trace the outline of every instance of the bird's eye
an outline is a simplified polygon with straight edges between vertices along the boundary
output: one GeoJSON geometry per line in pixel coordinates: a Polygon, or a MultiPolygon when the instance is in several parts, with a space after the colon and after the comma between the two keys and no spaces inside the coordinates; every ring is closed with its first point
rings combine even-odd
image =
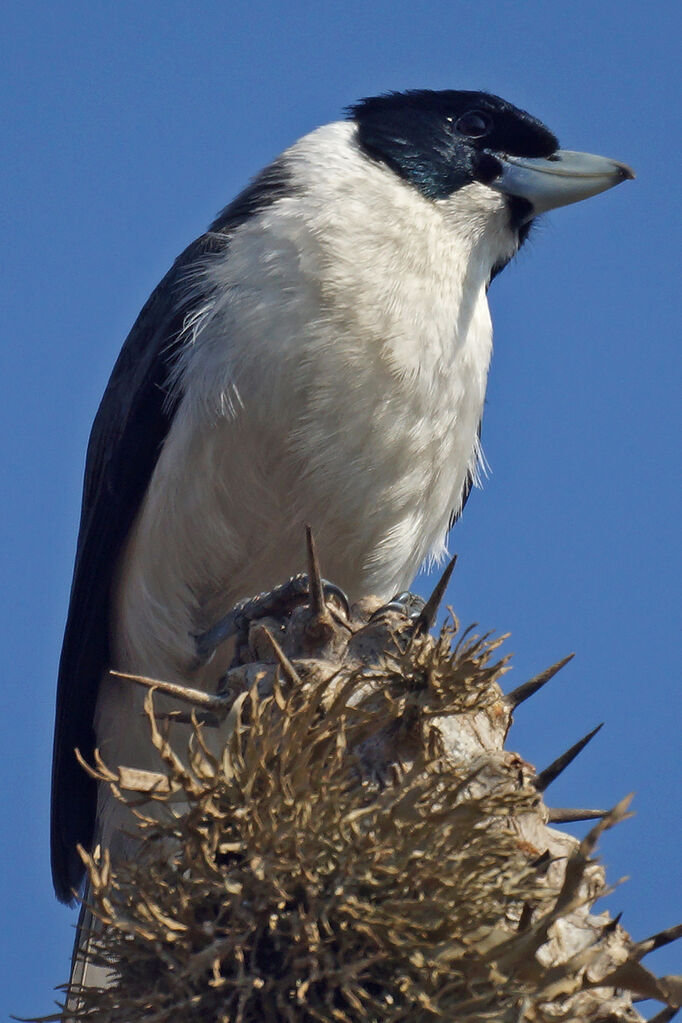
{"type": "Polygon", "coordinates": [[[454,124],[456,131],[461,134],[471,138],[480,138],[488,134],[492,126],[492,121],[489,115],[482,111],[470,111],[458,118],[454,124]]]}

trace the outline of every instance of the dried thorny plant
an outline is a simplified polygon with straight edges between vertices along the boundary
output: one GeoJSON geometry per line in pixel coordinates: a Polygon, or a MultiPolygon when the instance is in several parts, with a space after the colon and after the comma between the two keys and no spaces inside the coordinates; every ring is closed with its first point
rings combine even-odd
{"type": "MultiPolygon", "coordinates": [[[[114,866],[106,853],[85,857],[89,879],[88,904],[100,924],[88,955],[110,971],[108,986],[73,991],[67,1019],[106,1023],[215,1021],[219,1023],[388,1023],[448,1020],[460,1023],[547,1023],[558,1020],[633,1021],[641,1019],[632,1007],[630,992],[678,1005],[682,986],[679,978],[656,979],[639,961],[652,945],[636,944],[607,914],[592,916],[591,906],[607,890],[602,871],[591,858],[600,834],[626,816],[626,800],[604,815],[581,843],[546,826],[547,812],[528,764],[502,749],[511,711],[497,684],[507,661],[494,659],[501,640],[456,635],[456,624],[447,624],[438,637],[408,635],[370,622],[364,627],[361,658],[350,642],[339,656],[300,659],[286,657],[276,640],[272,662],[233,671],[221,720],[211,731],[195,722],[190,749],[175,749],[164,722],[155,716],[153,691],[146,698],[151,739],[163,765],[155,785],[137,793],[133,773],[98,765],[93,772],[133,809],[139,829],[138,855],[114,866]]],[[[675,1009],[665,1008],[657,1020],[671,1019],[675,1009]]]]}

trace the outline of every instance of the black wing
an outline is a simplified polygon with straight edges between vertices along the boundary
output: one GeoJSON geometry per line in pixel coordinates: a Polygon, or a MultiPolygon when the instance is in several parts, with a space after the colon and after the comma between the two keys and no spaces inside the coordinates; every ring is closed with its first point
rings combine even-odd
{"type": "Polygon", "coordinates": [[[287,182],[283,167],[277,161],[264,171],[216,220],[210,230],[182,253],[146,303],[123,346],[94,421],[87,452],[81,519],[69,609],[59,668],[52,775],[51,848],[53,882],[59,899],[70,902],[85,873],[75,845],[91,848],[96,810],[96,783],[88,777],[76,760],[75,749],[91,762],[95,743],[93,720],[99,680],[109,664],[110,591],[119,553],[142,501],[172,419],[167,395],[169,368],[180,341],[184,322],[198,299],[190,297],[186,279],[188,269],[214,253],[224,250],[235,227],[285,193],[287,182]]]}

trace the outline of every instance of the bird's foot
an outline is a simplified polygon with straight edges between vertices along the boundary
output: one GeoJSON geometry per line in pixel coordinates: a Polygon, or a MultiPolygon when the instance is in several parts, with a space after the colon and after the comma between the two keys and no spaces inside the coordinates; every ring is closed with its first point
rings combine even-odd
{"type": "MultiPolygon", "coordinates": [[[[237,637],[239,642],[247,642],[250,623],[266,617],[285,617],[296,607],[309,600],[310,596],[309,578],[307,573],[301,573],[268,591],[242,601],[235,605],[227,615],[216,623],[207,631],[194,637],[197,655],[201,664],[207,663],[220,645],[233,637],[237,637]]],[[[329,603],[335,609],[337,605],[340,612],[348,618],[350,614],[348,598],[340,588],[327,580],[320,579],[325,606],[329,603]]]]}
{"type": "Polygon", "coordinates": [[[406,617],[410,624],[412,636],[428,632],[435,622],[438,611],[456,563],[456,554],[447,565],[428,600],[424,601],[421,597],[408,591],[404,591],[396,595],[385,605],[379,608],[372,614],[370,621],[376,621],[389,612],[396,612],[406,617]]]}
{"type": "Polygon", "coordinates": [[[412,621],[419,617],[425,606],[425,601],[420,596],[409,591],[403,591],[393,596],[386,604],[378,608],[373,613],[370,618],[370,622],[378,620],[382,618],[388,613],[397,613],[412,621]]]}
{"type": "Polygon", "coordinates": [[[248,642],[249,628],[252,622],[266,617],[285,618],[298,606],[305,603],[309,604],[310,616],[307,626],[307,632],[320,638],[329,631],[332,621],[329,612],[343,615],[346,622],[350,617],[350,608],[348,598],[341,588],[321,577],[317,555],[311,529],[306,526],[306,536],[308,572],[299,574],[269,591],[242,601],[205,633],[195,636],[196,651],[200,664],[206,664],[220,644],[232,637],[237,637],[238,644],[248,642]]]}

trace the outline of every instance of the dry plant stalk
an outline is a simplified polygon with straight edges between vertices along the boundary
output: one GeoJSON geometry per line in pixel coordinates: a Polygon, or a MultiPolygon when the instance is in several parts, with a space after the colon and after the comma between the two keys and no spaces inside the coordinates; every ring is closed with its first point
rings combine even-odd
{"type": "Polygon", "coordinates": [[[603,870],[592,857],[599,836],[627,815],[627,799],[602,816],[582,843],[547,825],[549,813],[529,764],[503,748],[514,706],[550,678],[560,664],[506,698],[498,686],[507,659],[497,659],[501,640],[459,633],[454,617],[437,636],[413,635],[410,623],[396,612],[370,619],[371,600],[353,608],[353,621],[329,614],[322,630],[308,607],[253,625],[220,697],[197,712],[190,749],[175,748],[166,722],[155,717],[153,692],[146,698],[151,739],[159,754],[159,774],[96,766],[94,773],[130,805],[140,831],[139,856],[123,864],[87,855],[90,906],[103,925],[91,956],[111,970],[109,987],[85,989],[69,1019],[116,1023],[204,1023],[396,1023],[446,1020],[461,1023],[553,1023],[557,1021],[641,1021],[631,996],[656,998],[666,1006],[655,1020],[671,1020],[682,997],[682,978],[657,978],[639,962],[647,951],[678,935],[675,930],[638,944],[606,913],[594,915],[591,905],[607,891],[603,870]]]}

